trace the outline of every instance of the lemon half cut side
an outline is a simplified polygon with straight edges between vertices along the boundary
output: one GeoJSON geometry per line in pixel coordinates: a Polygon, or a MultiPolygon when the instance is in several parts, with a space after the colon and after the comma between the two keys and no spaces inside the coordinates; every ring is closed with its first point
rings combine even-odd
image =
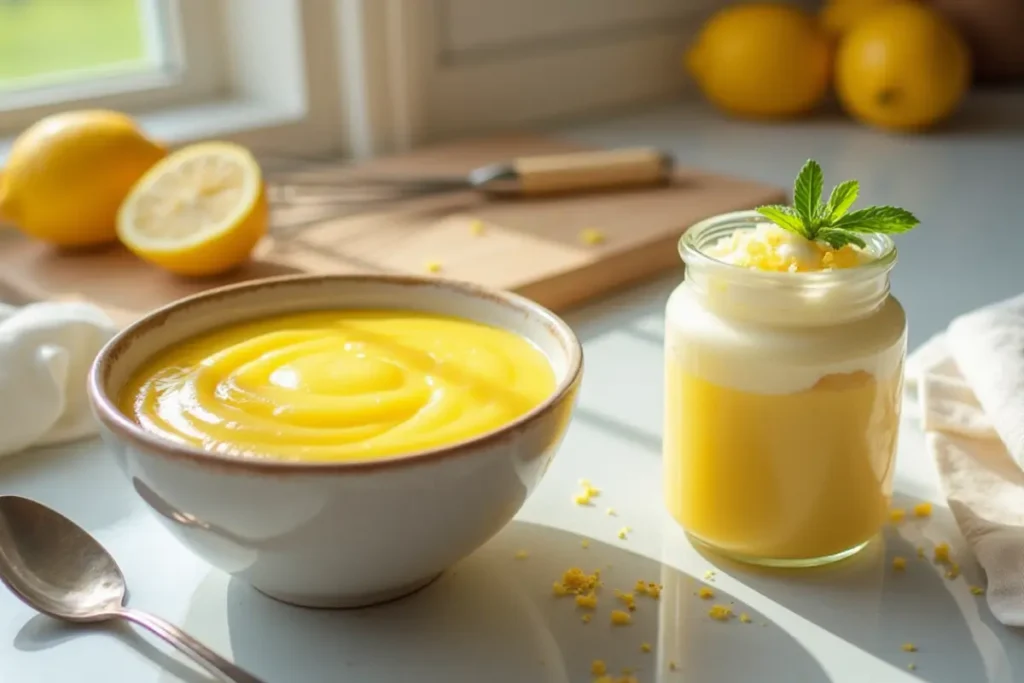
{"type": "Polygon", "coordinates": [[[245,148],[235,144],[222,142],[206,142],[185,147],[173,153],[154,166],[137,182],[120,208],[117,223],[117,236],[128,249],[143,259],[173,273],[188,276],[209,276],[229,271],[244,263],[267,230],[268,206],[261,170],[253,155],[245,148]]]}

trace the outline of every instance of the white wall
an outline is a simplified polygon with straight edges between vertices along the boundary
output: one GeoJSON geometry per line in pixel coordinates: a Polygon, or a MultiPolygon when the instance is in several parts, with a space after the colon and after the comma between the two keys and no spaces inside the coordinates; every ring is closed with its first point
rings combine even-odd
{"type": "MultiPolygon", "coordinates": [[[[688,93],[688,80],[681,66],[681,56],[703,22],[715,9],[732,3],[728,0],[416,0],[414,47],[407,64],[415,95],[417,139],[432,139],[518,126],[540,121],[598,114],[609,110],[679,97],[688,93]]],[[[818,4],[813,0],[803,0],[805,7],[818,4]]]]}

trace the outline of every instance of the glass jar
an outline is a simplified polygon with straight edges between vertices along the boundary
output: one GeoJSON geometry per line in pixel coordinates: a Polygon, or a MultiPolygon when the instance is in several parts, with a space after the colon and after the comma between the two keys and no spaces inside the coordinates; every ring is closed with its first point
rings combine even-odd
{"type": "Polygon", "coordinates": [[[899,421],[906,342],[906,318],[902,307],[889,291],[889,274],[896,261],[896,249],[888,235],[863,235],[873,259],[852,268],[800,273],[758,271],[712,259],[705,251],[718,240],[738,230],[753,230],[766,219],[750,211],[721,215],[699,223],[684,234],[678,246],[687,270],[684,282],[671,294],[666,311],[666,406],[664,436],[665,495],[668,508],[693,541],[741,561],[774,566],[815,566],[856,554],[881,530],[890,501],[899,421]]]}

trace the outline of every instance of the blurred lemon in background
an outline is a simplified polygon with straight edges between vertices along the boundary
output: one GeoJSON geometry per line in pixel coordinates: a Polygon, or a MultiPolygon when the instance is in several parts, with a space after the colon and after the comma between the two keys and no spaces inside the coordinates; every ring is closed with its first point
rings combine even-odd
{"type": "Polygon", "coordinates": [[[267,230],[269,208],[260,168],[250,151],[233,143],[209,142],[185,147],[173,153],[152,168],[139,181],[125,201],[118,216],[117,233],[122,242],[139,257],[173,273],[190,276],[205,276],[223,273],[244,263],[267,230]]]}
{"type": "Polygon", "coordinates": [[[11,223],[25,234],[55,245],[67,247],[87,246],[112,241],[116,238],[116,219],[118,208],[133,185],[147,170],[166,155],[166,149],[145,137],[131,118],[117,112],[98,110],[85,110],[57,114],[40,120],[21,134],[14,142],[5,168],[0,178],[0,218],[11,223]]]}
{"type": "Polygon", "coordinates": [[[838,37],[844,34],[857,23],[879,9],[905,0],[827,0],[820,14],[820,20],[827,31],[832,35],[838,37]]]}
{"type": "Polygon", "coordinates": [[[779,3],[757,3],[737,5],[721,10],[708,21],[684,59],[686,67],[705,96],[720,109],[735,115],[749,117],[790,117],[806,113],[820,103],[828,92],[830,69],[830,50],[827,36],[815,18],[797,8],[779,3]]]}
{"type": "Polygon", "coordinates": [[[926,5],[913,2],[902,2],[878,10],[854,25],[841,40],[836,57],[836,90],[841,103],[849,114],[866,123],[890,130],[913,130],[928,127],[948,117],[962,101],[971,81],[971,60],[966,42],[951,23],[935,10],[926,5]]]}

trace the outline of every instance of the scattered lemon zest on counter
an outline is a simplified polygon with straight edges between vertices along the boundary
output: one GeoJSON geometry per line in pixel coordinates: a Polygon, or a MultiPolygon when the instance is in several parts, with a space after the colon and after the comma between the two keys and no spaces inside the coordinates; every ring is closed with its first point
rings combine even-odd
{"type": "Polygon", "coordinates": [[[741,623],[748,624],[752,622],[752,620],[750,616],[746,613],[741,613],[739,616],[739,620],[741,623]]]}
{"type": "Polygon", "coordinates": [[[921,518],[930,517],[932,513],[932,504],[927,502],[917,504],[913,509],[914,516],[921,518]]]}
{"type": "Polygon", "coordinates": [[[946,543],[939,543],[934,548],[934,560],[937,562],[949,562],[949,545],[946,543]]]}
{"type": "Polygon", "coordinates": [[[647,587],[647,595],[653,599],[658,600],[660,596],[663,587],[659,584],[649,583],[647,587]]]}
{"type": "Polygon", "coordinates": [[[898,571],[902,571],[906,569],[906,559],[898,556],[893,558],[892,565],[894,570],[898,571]]]}
{"type": "Polygon", "coordinates": [[[583,490],[573,497],[573,501],[578,505],[583,506],[587,506],[591,505],[592,499],[596,497],[600,496],[601,492],[599,488],[594,487],[589,480],[583,479],[579,482],[583,490]]]}
{"type": "Polygon", "coordinates": [[[704,579],[708,581],[713,581],[717,573],[713,570],[707,570],[704,574],[704,579]]]}
{"type": "Polygon", "coordinates": [[[668,666],[670,671],[676,671],[677,669],[677,665],[675,661],[670,661],[668,666]]]}
{"type": "Polygon", "coordinates": [[[425,265],[426,270],[431,273],[437,273],[441,271],[443,267],[440,261],[428,261],[425,265]]]}
{"type": "Polygon", "coordinates": [[[613,610],[610,616],[611,622],[613,625],[622,626],[632,624],[632,618],[629,612],[618,610],[613,610]]]}
{"type": "Polygon", "coordinates": [[[985,589],[979,586],[971,586],[970,591],[972,595],[981,595],[985,594],[985,589]]]}
{"type": "Polygon", "coordinates": [[[588,594],[575,596],[575,602],[578,607],[585,609],[590,609],[592,610],[597,608],[597,597],[593,592],[588,594]]]}
{"type": "Polygon", "coordinates": [[[590,623],[592,616],[592,615],[588,613],[581,616],[581,621],[585,624],[590,623]]]}
{"type": "Polygon", "coordinates": [[[607,666],[603,660],[594,660],[591,665],[591,673],[596,676],[601,676],[607,673],[607,666]]]}
{"type": "Polygon", "coordinates": [[[925,556],[925,552],[924,548],[920,546],[916,548],[917,556],[918,558],[922,558],[922,560],[925,556]]]}
{"type": "Polygon", "coordinates": [[[603,232],[593,228],[587,228],[580,231],[579,236],[580,240],[585,244],[593,246],[594,245],[598,245],[604,243],[606,238],[603,232]]]}
{"type": "Polygon", "coordinates": [[[481,220],[477,219],[472,221],[469,225],[469,230],[472,235],[477,236],[483,235],[485,231],[485,223],[481,220]]]}
{"type": "Polygon", "coordinates": [[[960,573],[960,566],[956,563],[954,561],[945,573],[945,576],[947,579],[954,580],[959,577],[960,573]]]}
{"type": "Polygon", "coordinates": [[[563,583],[559,582],[553,582],[553,593],[557,596],[564,596],[570,594],[569,590],[563,583]]]}
{"type": "Polygon", "coordinates": [[[619,530],[617,535],[619,539],[625,540],[628,538],[628,534],[633,530],[629,527],[624,527],[619,530]]]}
{"type": "Polygon", "coordinates": [[[634,588],[634,592],[638,594],[647,594],[647,584],[642,580],[637,580],[634,588]]]}
{"type": "Polygon", "coordinates": [[[728,606],[722,605],[713,605],[708,613],[710,618],[721,621],[726,621],[733,616],[732,610],[728,606]]]}
{"type": "Polygon", "coordinates": [[[593,574],[587,574],[581,569],[577,567],[573,567],[565,571],[560,582],[556,582],[555,587],[560,586],[565,589],[565,595],[570,593],[581,595],[592,593],[600,586],[600,573],[597,569],[593,574]]]}
{"type": "Polygon", "coordinates": [[[648,643],[642,643],[640,647],[641,651],[645,653],[650,653],[652,649],[650,644],[648,643]]]}
{"type": "Polygon", "coordinates": [[[589,548],[590,542],[588,539],[584,539],[582,540],[581,541],[581,546],[584,550],[585,549],[589,548]]]}
{"type": "Polygon", "coordinates": [[[702,599],[711,599],[715,597],[715,593],[711,588],[704,586],[699,589],[697,595],[702,599]]]}
{"type": "Polygon", "coordinates": [[[606,509],[606,515],[611,516],[617,516],[617,511],[613,508],[610,507],[606,509]]]}
{"type": "Polygon", "coordinates": [[[524,550],[519,550],[514,554],[515,559],[521,560],[529,557],[528,551],[524,550]]]}
{"type": "Polygon", "coordinates": [[[901,646],[902,651],[907,652],[917,652],[918,650],[917,646],[913,643],[907,642],[901,646]]]}
{"type": "Polygon", "coordinates": [[[615,593],[615,597],[627,607],[631,611],[635,611],[636,608],[635,603],[635,596],[631,593],[626,593],[616,590],[615,593]]]}
{"type": "Polygon", "coordinates": [[[898,524],[904,520],[906,515],[906,511],[901,508],[892,508],[889,512],[890,521],[894,524],[898,524]]]}
{"type": "Polygon", "coordinates": [[[907,669],[911,671],[913,671],[917,668],[915,663],[912,662],[907,665],[907,669]]]}

